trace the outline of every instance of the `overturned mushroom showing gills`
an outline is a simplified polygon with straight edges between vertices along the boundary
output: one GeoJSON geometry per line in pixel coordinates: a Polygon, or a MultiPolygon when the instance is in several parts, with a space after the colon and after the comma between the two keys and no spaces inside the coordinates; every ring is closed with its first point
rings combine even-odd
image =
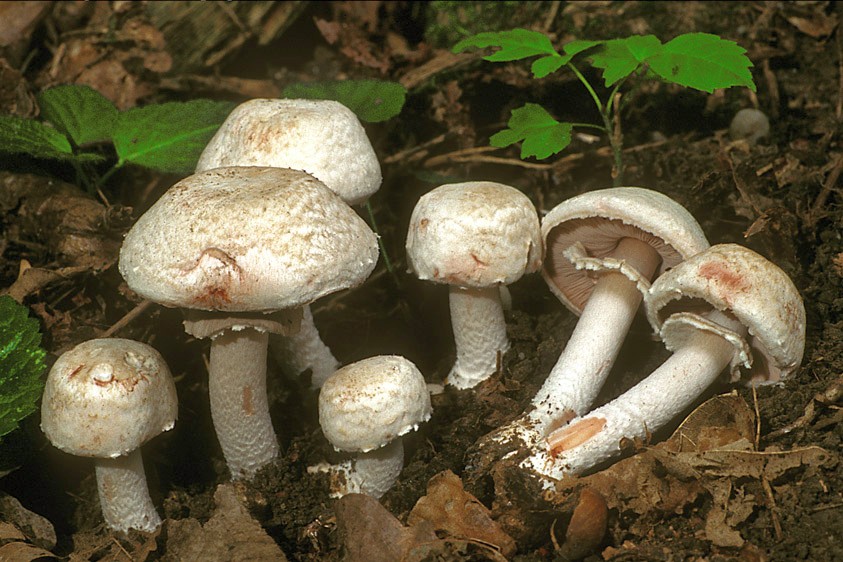
{"type": "Polygon", "coordinates": [[[420,198],[412,214],[406,244],[409,267],[421,279],[449,285],[450,314],[456,347],[456,361],[447,378],[447,383],[461,389],[474,387],[496,372],[498,356],[510,349],[501,301],[501,286],[513,283],[524,275],[537,270],[541,264],[542,246],[538,216],[530,200],[516,188],[493,182],[469,182],[440,186],[420,198]]]}
{"type": "Polygon", "coordinates": [[[322,183],[302,171],[265,167],[228,167],[194,174],[172,186],[136,223],[125,238],[118,266],[129,287],[145,298],[167,306],[188,309],[185,331],[197,337],[211,337],[209,385],[212,418],[225,459],[234,478],[249,478],[279,453],[268,410],[266,390],[266,361],[268,333],[293,333],[297,330],[303,306],[324,295],[361,284],[375,266],[378,254],[376,237],[361,218],[322,183]]]}
{"type": "MultiPolygon", "coordinates": [[[[334,100],[274,99],[253,99],[240,104],[231,113],[203,151],[197,166],[197,172],[224,166],[256,166],[286,168],[305,171],[318,179],[350,205],[361,204],[378,189],[382,180],[380,165],[363,127],[354,112],[334,100]]],[[[283,370],[295,376],[310,369],[312,387],[317,388],[339,367],[339,362],[321,338],[308,305],[304,307],[300,331],[288,336],[273,334],[270,338],[270,347],[283,370]]]]}
{"type": "Polygon", "coordinates": [[[576,416],[587,412],[605,382],[651,280],[709,245],[701,228],[689,212],[667,196],[651,190],[634,187],[621,187],[588,192],[565,201],[554,208],[543,218],[542,229],[546,252],[541,272],[551,291],[569,309],[580,317],[570,338],[525,416],[497,433],[497,439],[505,440],[517,435],[529,446],[537,444],[551,431],[576,416]]]}
{"type": "Polygon", "coordinates": [[[760,255],[739,245],[723,244],[714,246],[678,265],[653,283],[646,300],[648,319],[673,355],[642,382],[608,404],[574,420],[568,426],[553,432],[538,452],[524,461],[523,465],[550,479],[557,479],[568,473],[580,473],[620,453],[620,442],[625,439],[641,439],[659,429],[693,404],[728,366],[733,381],[738,379],[740,366],[745,367],[751,384],[769,384],[788,378],[801,364],[805,340],[805,309],[797,289],[783,271],[760,255]]]}
{"type": "Polygon", "coordinates": [[[158,352],[146,344],[126,339],[95,339],[80,344],[60,356],[49,373],[43,395],[40,427],[52,444],[64,452],[79,456],[93,457],[100,501],[105,522],[113,530],[126,532],[131,528],[151,533],[160,526],[161,520],[150,498],[140,450],[141,445],[158,434],[173,428],[177,415],[177,399],[175,386],[168,367],[158,352]]]}
{"type": "Polygon", "coordinates": [[[319,398],[319,419],[322,430],[329,442],[339,451],[358,453],[355,457],[337,465],[320,464],[309,468],[309,472],[328,472],[332,478],[332,497],[340,497],[349,493],[363,493],[379,498],[389,490],[397,479],[403,467],[404,448],[400,436],[414,430],[431,416],[431,403],[425,380],[414,364],[401,356],[375,356],[346,366],[335,372],[323,385],[319,398]]]}

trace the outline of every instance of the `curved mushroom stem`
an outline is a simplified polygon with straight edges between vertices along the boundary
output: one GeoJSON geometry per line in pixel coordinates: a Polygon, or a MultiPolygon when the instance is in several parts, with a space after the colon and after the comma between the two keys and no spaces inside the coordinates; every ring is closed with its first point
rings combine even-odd
{"type": "Polygon", "coordinates": [[[114,530],[125,532],[132,528],[146,532],[154,532],[161,524],[161,520],[151,500],[148,489],[140,449],[137,449],[129,454],[115,458],[95,458],[95,471],[102,513],[108,527],[114,530]]]}
{"type": "MultiPolygon", "coordinates": [[[[619,272],[610,271],[601,274],[566,346],[542,387],[532,402],[534,409],[527,414],[529,425],[542,436],[576,416],[587,412],[605,382],[642,300],[642,295],[635,282],[619,272]]],[[[651,279],[661,260],[658,253],[648,244],[633,238],[622,238],[612,255],[617,259],[622,259],[644,278],[651,279]]]]}
{"type": "Polygon", "coordinates": [[[447,378],[446,382],[460,389],[472,388],[492,375],[498,367],[498,353],[504,354],[510,346],[507,336],[505,320],[501,302],[501,292],[498,286],[483,288],[470,288],[449,286],[449,298],[451,321],[456,347],[456,361],[447,378]]]}
{"type": "Polygon", "coordinates": [[[332,476],[331,497],[338,498],[350,493],[360,493],[369,495],[375,498],[381,498],[394,484],[403,468],[404,458],[404,451],[402,439],[398,438],[384,446],[375,450],[359,454],[354,458],[335,465],[324,463],[307,468],[309,473],[324,472],[328,473],[332,476]]]}
{"type": "MultiPolygon", "coordinates": [[[[559,479],[566,474],[578,474],[620,453],[620,442],[625,439],[646,439],[650,433],[659,429],[693,404],[729,364],[734,355],[734,346],[720,335],[700,330],[659,367],[644,380],[616,399],[584,416],[574,420],[567,426],[551,433],[539,451],[523,461],[522,466],[531,468],[538,473],[552,479],[559,479]]],[[[706,313],[705,317],[742,336],[747,332],[742,324],[731,316],[718,311],[706,313]]]]}
{"type": "Polygon", "coordinates": [[[212,340],[210,353],[209,382],[210,407],[215,430],[233,479],[250,478],[262,467],[270,462],[278,455],[279,449],[269,413],[266,385],[266,374],[268,333],[250,328],[238,330],[226,330],[212,340]]]}
{"type": "Polygon", "coordinates": [[[283,371],[293,376],[297,376],[309,369],[311,370],[311,388],[316,389],[320,388],[326,379],[335,372],[340,365],[339,361],[335,358],[330,349],[322,340],[316,327],[310,306],[303,306],[303,314],[299,331],[292,335],[272,335],[270,348],[273,352],[274,356],[283,371]]]}

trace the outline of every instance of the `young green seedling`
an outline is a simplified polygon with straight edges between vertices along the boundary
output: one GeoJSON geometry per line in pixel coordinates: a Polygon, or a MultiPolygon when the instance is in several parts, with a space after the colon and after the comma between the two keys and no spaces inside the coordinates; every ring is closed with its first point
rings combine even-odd
{"type": "Polygon", "coordinates": [[[561,53],[556,50],[547,35],[522,28],[508,31],[480,33],[463,39],[452,48],[456,54],[472,47],[482,48],[495,47],[500,49],[483,59],[496,62],[513,61],[536,57],[530,68],[534,78],[542,78],[564,67],[572,71],[585,87],[600,113],[602,124],[559,122],[538,104],[528,103],[513,111],[507,127],[490,138],[491,146],[505,147],[522,141],[521,158],[535,157],[543,160],[569,146],[573,128],[588,128],[600,130],[608,136],[614,159],[613,177],[615,186],[623,185],[623,150],[616,97],[621,87],[630,76],[656,79],[711,93],[715,89],[743,86],[755,91],[755,86],[749,69],[752,65],[743,48],[735,43],[711,34],[701,33],[683,34],[664,44],[653,35],[638,36],[602,41],[575,40],[564,45],[561,53]],[[590,58],[592,66],[602,70],[605,86],[610,91],[605,100],[601,100],[595,88],[574,63],[590,58]]]}

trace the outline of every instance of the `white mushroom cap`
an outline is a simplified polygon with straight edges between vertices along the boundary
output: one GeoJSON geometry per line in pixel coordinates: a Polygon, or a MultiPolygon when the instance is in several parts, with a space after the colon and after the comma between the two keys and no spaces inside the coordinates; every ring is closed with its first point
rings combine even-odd
{"type": "Polygon", "coordinates": [[[406,246],[408,261],[411,269],[420,279],[460,286],[478,288],[501,284],[509,284],[519,279],[523,274],[535,271],[540,267],[543,250],[537,213],[529,198],[513,187],[493,182],[480,181],[443,185],[422,196],[415,207],[411,217],[406,246]]]}
{"type": "Polygon", "coordinates": [[[177,416],[177,394],[171,374],[161,355],[152,347],[136,341],[115,338],[91,340],[80,344],[60,356],[50,371],[43,394],[41,428],[49,440],[60,450],[79,456],[110,458],[122,456],[139,448],[143,443],[162,432],[172,428],[177,416]]]}
{"type": "Polygon", "coordinates": [[[598,277],[591,275],[589,271],[615,270],[629,277],[643,292],[649,288],[649,282],[619,260],[609,256],[621,238],[634,238],[650,244],[661,256],[662,262],[656,272],[656,277],[683,260],[707,248],[709,244],[699,224],[685,208],[661,193],[638,187],[619,187],[587,192],[562,202],[550,211],[542,221],[542,232],[546,249],[542,274],[553,293],[573,312],[579,315],[590,296],[598,277]]]}
{"type": "Polygon", "coordinates": [[[789,377],[801,362],[805,346],[806,315],[802,298],[790,278],[774,264],[751,250],[737,244],[720,244],[690,258],[655,281],[646,300],[648,319],[669,350],[674,351],[682,345],[692,328],[705,329],[720,334],[735,345],[736,355],[733,361],[733,375],[737,376],[737,364],[751,368],[751,382],[757,384],[774,383],[789,377]],[[712,308],[733,314],[749,331],[749,343],[731,333],[717,331],[717,325],[708,326],[698,314],[712,308]]]}
{"type": "Polygon", "coordinates": [[[224,166],[265,166],[302,170],[316,177],[349,204],[359,204],[379,189],[382,179],[380,165],[363,127],[354,113],[339,102],[328,100],[280,99],[255,99],[243,103],[234,109],[205,148],[197,165],[197,172],[224,166]]]}
{"type": "Polygon", "coordinates": [[[378,255],[377,238],[361,218],[321,182],[303,172],[283,168],[231,167],[214,169],[189,176],[173,186],[139,219],[126,236],[120,254],[119,269],[129,286],[143,297],[167,306],[222,311],[254,311],[267,312],[302,306],[324,295],[362,283],[375,267],[378,255]]]}
{"type": "Polygon", "coordinates": [[[337,450],[355,452],[366,452],[382,447],[398,437],[416,429],[418,425],[431,417],[431,406],[429,393],[423,376],[412,362],[400,356],[374,356],[343,367],[335,372],[322,386],[319,397],[319,419],[322,430],[326,437],[337,450]]]}

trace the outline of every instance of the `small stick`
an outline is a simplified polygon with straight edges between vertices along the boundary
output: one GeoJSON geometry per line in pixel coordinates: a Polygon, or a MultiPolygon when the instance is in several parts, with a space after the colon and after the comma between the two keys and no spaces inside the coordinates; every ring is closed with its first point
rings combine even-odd
{"type": "Polygon", "coordinates": [[[121,318],[99,337],[106,338],[111,337],[111,336],[134,320],[148,309],[153,303],[151,300],[144,300],[121,318]]]}

